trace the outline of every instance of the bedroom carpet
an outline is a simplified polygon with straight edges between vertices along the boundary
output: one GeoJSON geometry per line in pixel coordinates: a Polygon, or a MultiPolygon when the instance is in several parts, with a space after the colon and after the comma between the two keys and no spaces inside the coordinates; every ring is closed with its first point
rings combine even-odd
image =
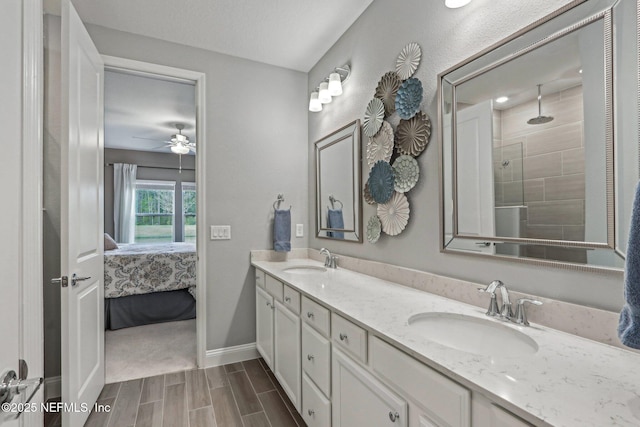
{"type": "Polygon", "coordinates": [[[184,370],[196,369],[196,319],[182,321],[169,322],[110,331],[105,331],[105,360],[106,376],[105,380],[106,384],[148,377],[184,370]]]}

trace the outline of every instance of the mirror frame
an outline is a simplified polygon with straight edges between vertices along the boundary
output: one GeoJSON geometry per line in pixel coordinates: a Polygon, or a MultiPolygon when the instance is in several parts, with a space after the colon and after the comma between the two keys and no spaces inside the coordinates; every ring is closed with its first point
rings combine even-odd
{"type": "MultiPolygon", "coordinates": [[[[624,259],[624,255],[616,248],[615,239],[614,136],[613,125],[614,121],[613,30],[612,22],[613,4],[600,12],[596,12],[524,47],[513,49],[495,59],[491,57],[492,61],[451,81],[447,79],[447,75],[484,56],[494,52],[520,37],[589,0],[575,0],[557,10],[476,54],[446,70],[438,75],[438,135],[440,188],[439,189],[440,213],[440,252],[489,257],[525,263],[594,272],[608,271],[617,272],[622,271],[616,267],[582,264],[553,260],[471,252],[447,248],[447,244],[456,239],[474,240],[482,242],[493,242],[595,249],[599,248],[613,251],[624,259]],[[574,31],[601,19],[604,24],[604,54],[606,59],[604,68],[605,110],[606,189],[607,235],[607,243],[525,238],[459,235],[458,230],[458,214],[456,146],[456,126],[451,126],[451,177],[444,177],[445,167],[444,105],[446,101],[456,102],[456,86],[574,31]],[[447,211],[445,204],[445,180],[451,180],[451,193],[453,200],[452,225],[452,240],[447,243],[445,234],[447,211]],[[445,100],[443,94],[444,83],[451,85],[451,98],[445,100]]],[[[451,108],[451,124],[456,123],[456,108],[451,108]]],[[[640,15],[640,0],[637,0],[637,10],[640,15]]],[[[636,37],[640,37],[640,34],[636,28],[636,37]]]]}
{"type": "Polygon", "coordinates": [[[363,227],[362,220],[363,216],[362,191],[362,170],[361,141],[361,127],[360,120],[356,119],[326,136],[320,139],[314,143],[315,147],[316,214],[316,237],[336,241],[356,243],[363,243],[363,227]],[[322,227],[323,203],[321,199],[321,184],[320,175],[321,165],[320,152],[324,149],[346,140],[352,138],[353,178],[353,198],[354,204],[353,209],[354,229],[338,229],[322,227]],[[338,239],[320,234],[333,231],[338,232],[348,233],[355,238],[346,238],[338,239]],[[351,127],[355,128],[353,132],[345,135],[341,135],[344,131],[351,127]]]}

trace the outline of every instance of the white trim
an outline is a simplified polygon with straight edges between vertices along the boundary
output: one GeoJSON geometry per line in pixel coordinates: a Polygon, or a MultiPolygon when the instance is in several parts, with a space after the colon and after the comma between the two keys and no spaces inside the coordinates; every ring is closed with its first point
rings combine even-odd
{"type": "Polygon", "coordinates": [[[45,379],[43,384],[44,390],[44,402],[48,401],[49,399],[61,397],[61,376],[54,377],[50,377],[45,379]]]}
{"type": "Polygon", "coordinates": [[[196,132],[198,144],[196,159],[196,184],[199,197],[197,197],[196,227],[197,231],[197,268],[196,289],[197,297],[196,305],[197,317],[196,322],[197,332],[197,361],[198,367],[204,367],[206,362],[207,296],[207,258],[206,254],[207,218],[205,197],[206,193],[205,175],[206,171],[206,75],[201,72],[193,71],[117,57],[102,55],[105,67],[109,69],[117,69],[128,72],[143,73],[175,79],[180,79],[195,82],[196,100],[196,132]]]}
{"type": "Polygon", "coordinates": [[[232,347],[228,347],[219,349],[206,351],[206,362],[204,367],[212,367],[232,363],[255,359],[259,357],[259,355],[255,341],[254,343],[246,344],[232,347]]]}
{"type": "MultiPolygon", "coordinates": [[[[43,11],[42,0],[24,0],[23,5],[23,75],[21,184],[22,188],[22,203],[20,273],[21,298],[20,343],[20,356],[29,364],[29,377],[44,377],[43,278],[42,188],[43,146],[43,11]]],[[[41,411],[23,415],[20,422],[22,426],[42,426],[44,418],[41,411]]],[[[41,389],[31,400],[36,403],[42,402],[43,393],[41,389]]]]}

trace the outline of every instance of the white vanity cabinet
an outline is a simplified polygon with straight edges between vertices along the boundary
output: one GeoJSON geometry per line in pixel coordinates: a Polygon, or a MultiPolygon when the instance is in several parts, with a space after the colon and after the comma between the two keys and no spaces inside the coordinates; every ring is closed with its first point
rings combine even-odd
{"type": "Polygon", "coordinates": [[[362,367],[339,350],[334,347],[332,361],[332,374],[333,390],[332,403],[333,407],[332,414],[332,427],[349,427],[360,426],[375,427],[408,426],[407,413],[407,402],[392,391],[362,367]]]}
{"type": "Polygon", "coordinates": [[[256,270],[256,348],[271,369],[297,410],[301,411],[301,333],[299,311],[300,294],[270,275],[265,275],[260,270],[256,270]]]}

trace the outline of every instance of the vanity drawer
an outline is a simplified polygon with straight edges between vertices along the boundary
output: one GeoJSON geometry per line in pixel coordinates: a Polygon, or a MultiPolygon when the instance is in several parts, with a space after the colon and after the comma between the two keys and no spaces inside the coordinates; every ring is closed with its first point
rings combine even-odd
{"type": "Polygon", "coordinates": [[[330,427],[331,423],[331,403],[313,383],[305,373],[303,373],[302,388],[302,417],[308,427],[330,427]]]}
{"type": "Polygon", "coordinates": [[[350,354],[358,360],[366,364],[367,356],[367,331],[338,315],[332,313],[332,317],[331,321],[333,325],[332,332],[332,339],[340,347],[344,349],[350,354]]]}
{"type": "Polygon", "coordinates": [[[306,323],[302,324],[302,365],[303,369],[325,395],[330,397],[330,368],[331,350],[330,341],[322,336],[306,323]]]}
{"type": "Polygon", "coordinates": [[[437,424],[455,427],[470,427],[470,391],[376,337],[372,337],[370,344],[370,358],[372,370],[389,384],[400,390],[426,410],[430,418],[441,421],[437,424]]]}
{"type": "Polygon", "coordinates": [[[283,302],[283,283],[269,275],[266,275],[265,283],[266,287],[266,290],[278,300],[283,302]]]}
{"type": "Polygon", "coordinates": [[[255,271],[255,275],[256,285],[262,288],[265,288],[265,272],[256,268],[255,271]]]}
{"type": "Polygon", "coordinates": [[[328,309],[306,297],[302,297],[302,303],[301,316],[304,320],[306,322],[316,328],[320,333],[326,337],[329,337],[330,331],[330,313],[328,309]]]}
{"type": "Polygon", "coordinates": [[[286,285],[284,285],[284,305],[296,314],[300,315],[300,293],[286,285]]]}

